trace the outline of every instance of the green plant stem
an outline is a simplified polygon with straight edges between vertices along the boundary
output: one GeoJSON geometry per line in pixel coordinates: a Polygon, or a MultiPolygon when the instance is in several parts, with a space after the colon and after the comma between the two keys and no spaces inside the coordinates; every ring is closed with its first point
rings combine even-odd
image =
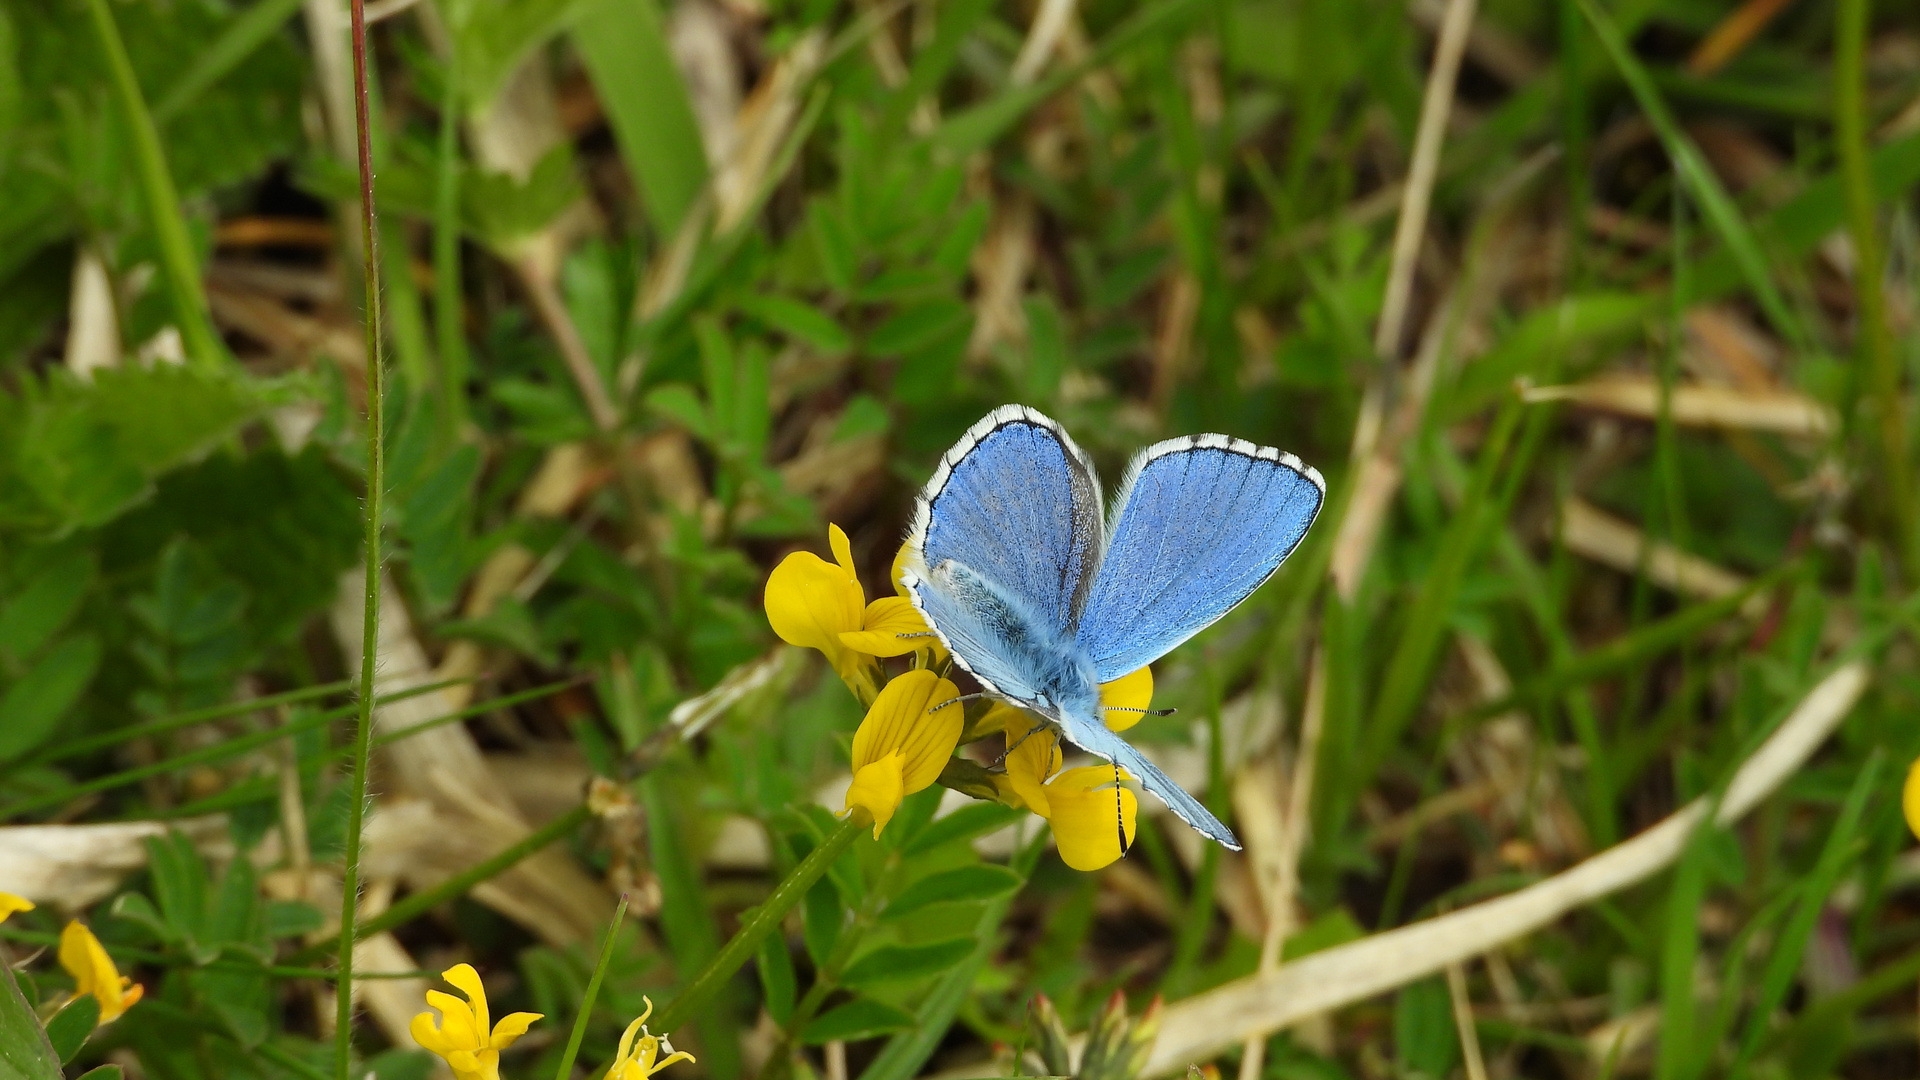
{"type": "Polygon", "coordinates": [[[182,728],[259,710],[300,703],[348,689],[351,684],[346,679],[245,701],[228,703],[160,718],[86,738],[77,739],[28,755],[9,765],[8,770],[79,756],[133,739],[153,736],[182,728]]]}
{"type": "Polygon", "coordinates": [[[180,202],[151,112],[146,105],[116,23],[105,0],[88,0],[88,7],[102,57],[131,137],[138,178],[172,304],[191,362],[205,369],[219,366],[225,351],[214,333],[192,243],[180,211],[180,202]]]}
{"type": "Polygon", "coordinates": [[[1833,107],[1839,165],[1844,187],[1847,222],[1855,253],[1852,277],[1856,301],[1856,337],[1870,413],[1877,425],[1881,479],[1875,494],[1883,499],[1891,539],[1910,578],[1920,579],[1920,527],[1915,521],[1904,404],[1900,392],[1900,366],[1887,320],[1883,278],[1884,256],[1878,231],[1875,190],[1868,147],[1864,55],[1871,14],[1871,0],[1839,0],[1836,10],[1833,107]]]}
{"type": "MultiPolygon", "coordinates": [[[[359,704],[294,720],[280,726],[229,739],[159,761],[68,786],[56,791],[0,806],[0,820],[67,801],[83,795],[127,785],[154,776],[191,766],[235,757],[278,740],[359,714],[359,704]]],[[[383,735],[371,741],[371,748],[383,747],[424,731],[546,695],[577,683],[573,679],[502,698],[493,699],[383,735]]],[[[381,703],[411,695],[411,693],[380,699],[381,703]]],[[[357,751],[353,745],[344,750],[349,756],[357,751]]]]}
{"type": "Polygon", "coordinates": [[[358,924],[357,909],[378,656],[384,481],[384,361],[380,314],[379,230],[375,197],[369,109],[367,41],[364,0],[351,0],[351,40],[364,267],[367,419],[366,430],[365,592],[359,690],[360,709],[355,724],[342,883],[341,913],[336,966],[335,1080],[351,1080],[353,952],[356,939],[365,933],[358,924]]]}
{"type": "Polygon", "coordinates": [[[616,940],[629,904],[629,897],[623,893],[607,931],[606,937],[583,997],[564,1052],[556,1071],[556,1080],[569,1080],[589,1021],[592,1007],[611,961],[616,940]]]}
{"type": "Polygon", "coordinates": [[[867,827],[851,819],[843,822],[782,881],[706,967],[661,1011],[657,1025],[663,1033],[671,1031],[691,1018],[696,1010],[754,955],[760,944],[781,922],[787,913],[867,827]]]}

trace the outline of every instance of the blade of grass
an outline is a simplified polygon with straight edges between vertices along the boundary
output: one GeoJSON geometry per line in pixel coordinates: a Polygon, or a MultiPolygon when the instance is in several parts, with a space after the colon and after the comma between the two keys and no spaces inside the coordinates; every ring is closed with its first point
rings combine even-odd
{"type": "Polygon", "coordinates": [[[226,352],[213,329],[197,260],[180,205],[180,201],[153,118],[146,105],[107,0],[88,0],[88,8],[101,56],[130,135],[140,191],[156,244],[174,315],[191,363],[206,370],[220,367],[226,352]]]}
{"type": "Polygon", "coordinates": [[[259,710],[303,702],[349,689],[351,684],[347,679],[240,702],[232,702],[161,718],[94,736],[65,742],[22,758],[10,765],[11,769],[79,756],[132,739],[151,736],[182,728],[259,710]]]}
{"type": "Polygon", "coordinates": [[[1525,410],[1516,395],[1510,395],[1502,406],[1480,451],[1471,484],[1438,543],[1436,553],[1389,660],[1368,722],[1359,778],[1365,783],[1396,744],[1418,706],[1444,637],[1447,621],[1461,583],[1499,502],[1493,487],[1525,410]]]}
{"type": "MultiPolygon", "coordinates": [[[[460,48],[448,49],[436,145],[433,232],[434,317],[444,445],[451,446],[461,440],[467,424],[466,391],[468,375],[468,361],[464,331],[464,309],[462,292],[460,194],[461,166],[459,139],[461,88],[460,48]]],[[[465,11],[461,5],[450,5],[451,11],[465,11]]]]}
{"type": "Polygon", "coordinates": [[[1753,1059],[1772,1028],[1771,1019],[1784,1000],[1805,956],[1806,948],[1821,913],[1841,875],[1857,853],[1856,835],[1869,798],[1875,791],[1884,760],[1883,750],[1875,748],[1857,777],[1823,847],[1814,869],[1804,882],[1801,894],[1786,925],[1772,947],[1737,1055],[1728,1070],[1730,1080],[1745,1076],[1753,1059]]]}
{"type": "Polygon", "coordinates": [[[697,1012],[757,950],[761,942],[784,920],[786,914],[866,829],[854,820],[844,821],[785,878],[714,957],[661,1012],[658,1024],[663,1032],[674,1030],[692,1018],[697,1012]]]}
{"type": "Polygon", "coordinates": [[[281,28],[301,7],[304,0],[260,0],[237,14],[164,94],[153,110],[154,119],[162,124],[182,113],[206,91],[233,70],[281,28]]]}
{"type": "Polygon", "coordinates": [[[697,121],[684,83],[670,53],[655,0],[590,0],[579,11],[571,37],[608,115],[623,160],[641,192],[651,226],[662,240],[673,237],[708,181],[708,165],[697,121]]]}
{"type": "Polygon", "coordinates": [[[1593,0],[1577,0],[1592,28],[1666,149],[1678,178],[1698,202],[1777,333],[1802,350],[1812,345],[1811,335],[1777,289],[1755,233],[1693,141],[1684,133],[1648,72],[1632,52],[1615,21],[1593,0]]]}
{"type": "Polygon", "coordinates": [[[628,894],[622,893],[588,984],[585,990],[566,1046],[555,1073],[555,1080],[570,1080],[574,1063],[589,1023],[592,1007],[611,961],[618,933],[622,925],[629,901],[628,894]]]}
{"type": "MultiPolygon", "coordinates": [[[[1704,1059],[1694,1024],[1697,1003],[1695,967],[1699,952],[1699,910],[1705,896],[1709,847],[1717,827],[1710,813],[1694,828],[1681,855],[1667,897],[1659,965],[1661,1029],[1656,1064],[1656,1080],[1694,1080],[1704,1059]]],[[[1716,809],[1719,800],[1717,792],[1713,800],[1716,809]]]]}
{"type": "Polygon", "coordinates": [[[1868,156],[1864,54],[1871,13],[1871,0],[1840,0],[1836,7],[1833,110],[1840,171],[1844,183],[1847,223],[1854,250],[1853,283],[1856,306],[1856,347],[1865,377],[1852,379],[1855,397],[1864,388],[1879,438],[1878,454],[1881,479],[1876,492],[1883,499],[1892,542],[1910,576],[1920,574],[1920,527],[1914,520],[1914,507],[1900,363],[1888,324],[1883,279],[1885,258],[1880,239],[1874,182],[1868,156]]]}
{"type": "Polygon", "coordinates": [[[353,59],[354,103],[363,250],[367,417],[365,431],[366,447],[363,628],[358,711],[353,735],[336,970],[335,1080],[351,1080],[353,1000],[350,992],[356,939],[360,865],[365,818],[379,639],[380,589],[383,567],[382,518],[384,494],[384,340],[381,330],[379,221],[375,198],[364,0],[351,0],[351,47],[353,59]]]}
{"type": "MultiPolygon", "coordinates": [[[[242,735],[157,761],[65,786],[57,791],[18,800],[0,807],[0,820],[69,801],[77,797],[124,786],[155,776],[193,766],[229,759],[290,736],[359,715],[363,708],[357,704],[294,719],[285,724],[242,735]]],[[[383,735],[369,743],[372,748],[382,747],[427,730],[549,694],[578,683],[572,680],[536,688],[478,704],[383,735]]],[[[340,749],[341,757],[358,753],[357,743],[340,749]]]]}

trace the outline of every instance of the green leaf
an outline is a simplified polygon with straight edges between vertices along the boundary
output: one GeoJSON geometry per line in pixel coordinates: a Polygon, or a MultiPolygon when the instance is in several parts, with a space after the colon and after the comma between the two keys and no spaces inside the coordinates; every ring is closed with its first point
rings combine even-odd
{"type": "Polygon", "coordinates": [[[464,74],[464,89],[470,105],[477,111],[490,104],[525,57],[563,29],[582,7],[577,0],[514,0],[510,2],[463,5],[464,19],[457,32],[456,47],[460,52],[460,66],[464,74]]]}
{"type": "Polygon", "coordinates": [[[31,658],[72,616],[93,580],[95,569],[91,551],[76,548],[60,553],[28,581],[20,591],[0,604],[0,651],[20,662],[31,658]]]}
{"type": "Polygon", "coordinates": [[[15,395],[0,392],[0,522],[55,536],[106,522],[150,494],[155,477],[211,450],[265,407],[267,394],[261,385],[232,374],[212,374],[177,365],[134,366],[97,370],[88,384],[57,371],[44,380],[24,379],[15,395]]]}
{"type": "Polygon", "coordinates": [[[93,635],[79,634],[59,642],[0,698],[0,716],[6,719],[0,726],[0,760],[11,760],[39,746],[78,699],[94,675],[101,656],[100,642],[93,635]]]}
{"type": "Polygon", "coordinates": [[[669,49],[656,0],[585,0],[576,18],[572,39],[607,115],[624,162],[638,187],[652,226],[662,239],[672,238],[707,182],[708,168],[703,144],[688,92],[669,49]]]}
{"type": "Polygon", "coordinates": [[[98,1024],[101,1012],[100,1003],[93,995],[87,994],[74,999],[46,1022],[46,1037],[62,1063],[70,1062],[79,1052],[98,1024]]]}
{"type": "Polygon", "coordinates": [[[974,802],[966,805],[943,817],[934,820],[907,844],[903,854],[910,856],[924,853],[953,842],[969,840],[1004,827],[1019,819],[1026,812],[991,802],[974,802]]]}
{"type": "MultiPolygon", "coordinates": [[[[760,946],[756,962],[766,1009],[777,1023],[784,1025],[789,1021],[796,1000],[797,980],[787,939],[783,933],[770,933],[760,946]]],[[[749,913],[742,913],[742,921],[749,917],[749,913]]]]}
{"type": "Polygon", "coordinates": [[[811,1021],[801,1031],[801,1041],[808,1045],[817,1045],[832,1041],[853,1041],[912,1028],[914,1016],[898,1008],[865,998],[859,998],[830,1010],[811,1021]]]}
{"type": "Polygon", "coordinates": [[[898,919],[934,904],[969,902],[989,899],[1017,889],[1023,883],[1020,876],[1002,867],[991,865],[976,865],[935,873],[913,882],[888,904],[881,916],[883,920],[898,919]]]}
{"type": "Polygon", "coordinates": [[[1438,1080],[1446,1077],[1459,1058],[1460,1046],[1452,1012],[1451,997],[1444,981],[1436,977],[1405,985],[1396,996],[1393,1018],[1395,1050],[1399,1065],[1406,1073],[1438,1080]]]}
{"type": "MultiPolygon", "coordinates": [[[[13,977],[0,979],[0,1080],[62,1080],[61,1061],[49,1043],[44,1030],[13,977]]],[[[0,971],[11,974],[12,958],[4,946],[0,943],[0,971]]]]}
{"type": "Polygon", "coordinates": [[[891,315],[872,331],[865,345],[870,354],[881,357],[894,357],[929,345],[967,325],[972,318],[972,311],[963,301],[949,297],[943,297],[904,308],[891,315]]]}
{"type": "Polygon", "coordinates": [[[647,394],[645,401],[649,409],[679,424],[689,432],[706,441],[712,441],[715,434],[705,404],[693,388],[683,383],[667,383],[655,388],[647,394]]]}
{"type": "Polygon", "coordinates": [[[109,1063],[97,1066],[83,1074],[77,1080],[124,1080],[125,1075],[123,1067],[118,1064],[109,1063]]]}
{"type": "Polygon", "coordinates": [[[970,939],[951,939],[924,945],[889,945],[872,950],[855,960],[842,974],[840,980],[846,986],[856,988],[921,978],[947,969],[968,956],[977,944],[970,939]]]}
{"type": "Polygon", "coordinates": [[[816,307],[790,297],[774,295],[750,294],[741,298],[738,303],[743,312],[777,330],[806,343],[823,354],[842,354],[851,347],[851,337],[842,325],[830,315],[816,307]]]}

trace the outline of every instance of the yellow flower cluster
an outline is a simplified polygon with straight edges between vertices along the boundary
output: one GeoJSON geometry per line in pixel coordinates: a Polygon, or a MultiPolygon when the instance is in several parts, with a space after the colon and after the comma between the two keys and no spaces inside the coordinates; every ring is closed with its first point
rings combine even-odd
{"type": "MultiPolygon", "coordinates": [[[[410,1031],[418,1045],[444,1059],[457,1080],[499,1080],[499,1053],[521,1038],[543,1014],[516,1012],[491,1025],[487,995],[475,968],[462,962],[444,971],[441,977],[465,995],[466,1001],[438,991],[427,991],[426,1001],[441,1014],[437,1024],[432,1013],[419,1013],[410,1024],[410,1031]]],[[[627,1028],[619,1044],[617,1057],[604,1080],[645,1080],[678,1061],[694,1062],[693,1055],[673,1050],[665,1035],[656,1037],[647,1032],[645,1022],[652,1012],[652,1002],[644,997],[645,1011],[627,1028]],[[668,1055],[663,1059],[658,1056],[663,1047],[668,1055]]]]}
{"type": "MultiPolygon", "coordinates": [[[[934,784],[957,747],[966,725],[958,688],[944,676],[951,659],[900,586],[900,556],[896,556],[892,576],[896,594],[868,602],[854,566],[850,542],[838,525],[828,526],[833,563],[803,551],[788,556],[769,575],[765,596],[766,613],[775,632],[788,643],[820,651],[868,711],[855,734],[852,750],[853,780],[846,797],[846,811],[871,821],[877,839],[905,798],[934,784]],[[883,682],[882,658],[915,654],[914,668],[883,682]]],[[[1137,799],[1121,782],[1131,777],[1109,765],[1063,770],[1058,736],[1018,708],[996,703],[976,726],[976,731],[1006,731],[1005,773],[994,778],[1002,802],[1029,810],[1048,821],[1065,862],[1078,870],[1096,870],[1119,858],[1136,833],[1137,799]]],[[[1101,688],[1111,729],[1122,730],[1137,723],[1151,705],[1152,671],[1144,668],[1101,688]]]]}

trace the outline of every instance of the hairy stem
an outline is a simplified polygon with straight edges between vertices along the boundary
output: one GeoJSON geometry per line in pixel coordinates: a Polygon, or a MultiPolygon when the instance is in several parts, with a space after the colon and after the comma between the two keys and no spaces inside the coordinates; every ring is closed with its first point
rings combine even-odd
{"type": "Polygon", "coordinates": [[[364,0],[351,0],[351,38],[364,268],[367,421],[366,428],[365,595],[361,665],[358,690],[359,707],[354,733],[336,977],[336,1020],[335,1073],[337,1080],[351,1080],[353,952],[356,940],[360,860],[364,826],[377,659],[382,551],[382,503],[384,491],[384,361],[381,332],[378,227],[371,146],[364,0]]]}

